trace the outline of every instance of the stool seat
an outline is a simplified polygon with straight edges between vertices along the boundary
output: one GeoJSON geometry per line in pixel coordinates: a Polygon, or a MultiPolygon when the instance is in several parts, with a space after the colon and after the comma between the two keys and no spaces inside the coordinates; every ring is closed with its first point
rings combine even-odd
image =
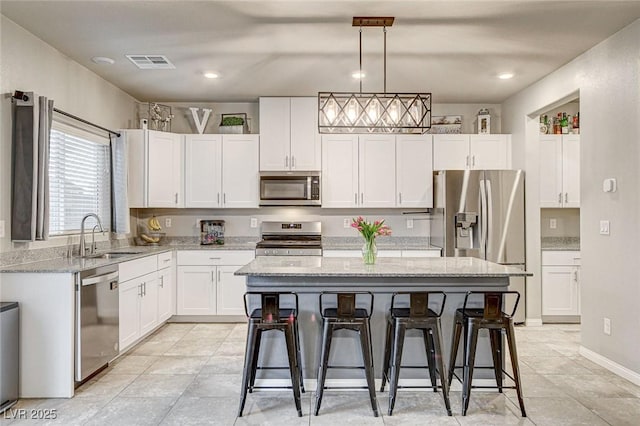
{"type": "MultiPolygon", "coordinates": [[[[297,317],[297,313],[296,309],[283,309],[279,311],[278,320],[288,320],[293,317],[297,317]]],[[[253,310],[250,315],[249,318],[256,320],[262,320],[262,309],[258,308],[253,310]]]]}
{"type": "Polygon", "coordinates": [[[353,318],[353,319],[357,319],[361,320],[365,318],[369,318],[369,314],[366,309],[362,309],[358,308],[354,310],[353,316],[339,316],[337,312],[337,308],[328,308],[323,310],[322,317],[330,319],[338,319],[342,321],[348,321],[353,318]]]}
{"type": "MultiPolygon", "coordinates": [[[[489,333],[493,363],[493,368],[498,391],[502,393],[503,385],[503,374],[513,379],[521,411],[522,417],[526,417],[518,363],[513,322],[513,316],[516,310],[520,296],[518,292],[512,291],[469,291],[465,297],[463,307],[456,310],[454,318],[454,329],[452,340],[448,379],[449,385],[455,374],[455,368],[463,368],[462,415],[466,415],[469,404],[471,391],[478,335],[480,329],[487,329],[489,333]],[[502,335],[503,331],[505,333],[512,365],[513,377],[504,372],[502,367],[503,359],[503,348],[502,335]],[[464,361],[463,366],[456,366],[457,353],[461,336],[464,336],[464,361]],[[516,295],[512,314],[508,314],[503,311],[503,306],[507,295],[516,295]],[[467,308],[468,299],[474,296],[483,296],[483,308],[467,308]]],[[[490,367],[475,367],[479,368],[492,368],[490,367]]]]}
{"type": "MultiPolygon", "coordinates": [[[[392,415],[399,386],[399,376],[406,330],[413,329],[422,331],[428,365],[420,366],[412,366],[412,368],[428,368],[429,375],[434,393],[441,386],[447,415],[452,415],[448,394],[448,384],[442,351],[442,335],[440,318],[446,301],[446,295],[442,292],[397,292],[392,295],[387,325],[381,391],[383,392],[387,379],[390,383],[388,416],[392,415]],[[427,306],[434,295],[441,300],[439,312],[434,311],[427,306]],[[408,299],[409,307],[396,307],[396,299],[408,299]],[[441,385],[437,385],[437,376],[439,372],[441,385]]],[[[419,386],[410,386],[414,388],[419,386]]]]}

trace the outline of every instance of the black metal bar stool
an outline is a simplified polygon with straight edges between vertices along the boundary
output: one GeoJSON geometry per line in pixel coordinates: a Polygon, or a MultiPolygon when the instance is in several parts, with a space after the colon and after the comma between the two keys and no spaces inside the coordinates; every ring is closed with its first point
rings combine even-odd
{"type": "Polygon", "coordinates": [[[454,376],[459,380],[461,379],[455,374],[455,368],[463,368],[462,391],[462,415],[466,415],[469,405],[471,388],[497,388],[500,393],[505,388],[516,390],[522,416],[526,418],[526,415],[522,393],[513,322],[513,316],[519,303],[520,295],[517,291],[471,291],[466,294],[462,308],[456,310],[448,378],[449,386],[454,376]],[[490,338],[493,363],[493,367],[474,366],[478,335],[479,329],[488,329],[490,338]],[[472,386],[472,381],[474,368],[493,368],[497,386],[472,386]],[[502,367],[503,358],[502,341],[502,331],[505,332],[510,355],[513,372],[513,377],[505,372],[502,367]],[[455,366],[460,337],[464,331],[464,366],[455,366]],[[514,306],[510,315],[502,310],[507,295],[516,295],[514,306]],[[469,299],[476,295],[483,298],[483,308],[468,308],[469,299]],[[503,386],[503,374],[514,381],[515,386],[503,386]]]}
{"type": "Polygon", "coordinates": [[[368,388],[372,409],[377,418],[378,413],[375,390],[373,359],[370,328],[370,318],[373,311],[373,303],[374,297],[371,292],[351,292],[347,293],[333,292],[322,292],[319,297],[320,312],[323,320],[323,328],[320,361],[318,371],[314,415],[318,415],[322,400],[324,389],[331,389],[324,385],[328,368],[364,369],[368,386],[359,388],[364,389],[368,388]],[[332,339],[334,331],[344,329],[356,331],[359,335],[363,358],[363,366],[332,366],[328,365],[332,339]],[[360,294],[360,299],[369,297],[369,308],[357,308],[356,299],[360,294]],[[331,308],[324,305],[325,298],[329,295],[335,296],[336,302],[331,308]]]}
{"type": "Polygon", "coordinates": [[[258,369],[284,369],[288,367],[258,367],[258,359],[262,333],[266,331],[275,330],[284,332],[288,356],[288,361],[294,398],[298,416],[302,417],[300,391],[305,392],[302,373],[297,315],[298,311],[298,297],[296,293],[287,292],[271,293],[247,292],[244,296],[245,312],[248,318],[248,329],[242,383],[241,396],[238,417],[242,416],[247,394],[260,387],[255,387],[256,373],[258,369]],[[249,295],[260,295],[261,307],[253,310],[249,315],[247,304],[249,295]],[[291,299],[288,304],[295,307],[280,308],[281,297],[291,299]]]}
{"type": "Polygon", "coordinates": [[[397,292],[392,295],[391,305],[387,322],[385,350],[381,390],[383,392],[387,379],[390,383],[388,416],[391,416],[394,408],[398,388],[422,388],[426,386],[398,386],[400,368],[428,368],[431,382],[434,393],[441,387],[445,405],[448,415],[452,415],[448,393],[448,382],[443,361],[443,346],[442,342],[441,317],[446,299],[445,292],[397,292]],[[402,366],[401,364],[405,334],[408,329],[422,330],[428,365],[412,366],[402,366]],[[429,301],[431,296],[438,296],[441,300],[438,313],[429,308],[429,301]],[[396,296],[402,299],[409,299],[408,307],[396,307],[396,296]],[[437,377],[439,373],[441,385],[437,385],[437,377]]]}

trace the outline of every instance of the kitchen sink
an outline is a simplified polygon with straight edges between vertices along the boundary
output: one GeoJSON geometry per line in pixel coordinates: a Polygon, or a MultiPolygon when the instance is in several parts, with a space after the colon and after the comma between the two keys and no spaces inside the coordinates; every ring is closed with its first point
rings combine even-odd
{"type": "Polygon", "coordinates": [[[115,259],[142,253],[141,251],[117,251],[115,252],[111,252],[99,253],[85,256],[85,258],[98,259],[115,259]]]}

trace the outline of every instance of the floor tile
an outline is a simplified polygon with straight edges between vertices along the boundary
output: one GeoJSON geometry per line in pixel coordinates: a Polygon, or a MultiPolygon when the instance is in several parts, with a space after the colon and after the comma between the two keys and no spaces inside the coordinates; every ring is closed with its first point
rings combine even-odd
{"type": "Polygon", "coordinates": [[[100,396],[95,397],[89,397],[65,399],[49,399],[45,402],[38,405],[37,409],[39,413],[46,413],[50,415],[48,419],[37,419],[35,418],[25,422],[17,422],[21,425],[78,425],[82,425],[109,403],[111,399],[100,396]]]}
{"type": "Polygon", "coordinates": [[[544,377],[549,381],[554,384],[557,388],[561,389],[574,398],[581,402],[583,398],[629,398],[634,396],[628,392],[613,383],[606,376],[588,375],[581,376],[579,375],[552,375],[544,377]]]}
{"type": "Polygon", "coordinates": [[[237,398],[205,398],[181,397],[176,403],[161,423],[162,426],[182,426],[211,425],[232,426],[236,419],[238,404],[237,398]]]}
{"type": "Polygon", "coordinates": [[[379,417],[374,417],[373,411],[371,405],[368,392],[364,391],[335,391],[327,390],[324,394],[318,416],[313,415],[315,399],[311,397],[311,425],[328,425],[335,426],[336,424],[347,425],[384,425],[382,410],[378,406],[379,417]]]}
{"type": "Polygon", "coordinates": [[[245,352],[246,345],[245,341],[235,340],[225,340],[225,342],[215,351],[214,355],[231,356],[243,356],[245,352]]]}
{"type": "MultiPolygon", "coordinates": [[[[527,374],[525,375],[521,375],[521,386],[524,397],[566,397],[568,396],[565,390],[561,387],[557,386],[545,376],[534,374],[527,374]]],[[[517,394],[515,389],[508,389],[503,392],[512,398],[513,401],[517,401],[517,394]]],[[[509,380],[510,387],[514,383],[509,380]]],[[[548,376],[549,378],[556,376],[548,376]]]]}
{"type": "Polygon", "coordinates": [[[176,357],[172,356],[163,356],[158,359],[152,365],[148,367],[144,374],[187,374],[194,375],[199,373],[203,366],[208,361],[209,357],[192,357],[180,356],[176,357]]]}
{"type": "Polygon", "coordinates": [[[586,398],[581,402],[587,405],[591,410],[612,425],[621,426],[638,426],[640,417],[640,399],[636,398],[586,398]]]}
{"type": "Polygon", "coordinates": [[[525,364],[539,374],[546,375],[587,375],[591,374],[590,370],[580,365],[568,357],[524,357],[524,356],[519,359],[520,362],[525,364]]]}
{"type": "Polygon", "coordinates": [[[226,340],[203,337],[194,337],[189,334],[178,341],[164,353],[164,355],[175,356],[212,356],[216,351],[226,340]]]}
{"type": "Polygon", "coordinates": [[[239,323],[241,324],[236,324],[227,337],[228,340],[239,340],[246,341],[247,335],[247,327],[248,329],[247,323],[239,323]]]}
{"type": "Polygon", "coordinates": [[[244,367],[244,356],[231,356],[215,355],[210,357],[207,363],[203,367],[200,373],[203,374],[232,374],[241,375],[244,367]]]}
{"type": "Polygon", "coordinates": [[[239,397],[241,388],[241,375],[207,375],[199,374],[193,381],[185,391],[185,396],[194,397],[228,397],[232,395],[239,397]]]}
{"type": "Polygon", "coordinates": [[[121,425],[134,426],[158,425],[167,414],[175,402],[175,398],[138,398],[118,397],[113,400],[92,417],[85,424],[89,426],[121,425]]]}
{"type": "Polygon", "coordinates": [[[525,405],[528,417],[532,421],[537,425],[552,426],[601,426],[608,425],[604,420],[578,402],[573,399],[568,397],[564,398],[554,397],[556,398],[525,398],[525,405]]]}
{"type": "Polygon", "coordinates": [[[111,399],[117,395],[135,380],[139,375],[129,375],[131,374],[113,375],[108,374],[98,380],[86,383],[76,390],[75,398],[94,397],[98,397],[111,399]]]}
{"type": "Polygon", "coordinates": [[[132,355],[162,355],[175,345],[175,341],[158,341],[148,340],[150,341],[145,341],[135,347],[129,354],[132,355]]]}
{"type": "Polygon", "coordinates": [[[302,417],[298,417],[292,392],[268,391],[257,392],[248,396],[243,413],[243,417],[237,419],[235,424],[236,426],[245,425],[309,425],[310,419],[310,398],[308,394],[301,397],[301,403],[302,417]]]}
{"type": "Polygon", "coordinates": [[[121,396],[134,397],[179,397],[194,380],[195,375],[168,375],[162,374],[150,375],[141,375],[126,388],[122,391],[121,396]]]}
{"type": "MultiPolygon", "coordinates": [[[[448,416],[446,410],[441,391],[436,393],[427,391],[417,392],[412,392],[399,390],[396,397],[396,401],[392,417],[387,414],[389,405],[388,392],[382,393],[378,393],[378,405],[385,425],[415,425],[454,426],[459,424],[454,416],[448,416]]],[[[453,414],[459,413],[460,408],[459,404],[452,404],[453,414]]]]}
{"type": "Polygon", "coordinates": [[[521,415],[520,407],[503,394],[491,392],[472,392],[471,398],[466,416],[462,416],[457,414],[456,418],[461,425],[533,425],[530,419],[524,418],[521,415]]]}
{"type": "Polygon", "coordinates": [[[137,355],[130,355],[119,358],[110,368],[109,374],[134,374],[138,375],[143,373],[149,366],[159,359],[159,356],[137,355]]]}

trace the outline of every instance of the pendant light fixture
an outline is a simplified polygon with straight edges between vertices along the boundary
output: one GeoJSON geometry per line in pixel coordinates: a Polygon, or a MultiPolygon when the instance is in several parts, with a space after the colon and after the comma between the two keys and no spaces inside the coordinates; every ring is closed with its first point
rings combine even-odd
{"type": "Polygon", "coordinates": [[[387,27],[392,26],[395,17],[354,17],[352,25],[359,28],[359,75],[362,76],[362,27],[382,27],[384,36],[384,85],[382,93],[362,92],[362,78],[360,78],[360,89],[358,93],[346,92],[318,92],[318,124],[320,133],[423,133],[431,127],[431,93],[386,93],[386,39],[387,27]]]}

